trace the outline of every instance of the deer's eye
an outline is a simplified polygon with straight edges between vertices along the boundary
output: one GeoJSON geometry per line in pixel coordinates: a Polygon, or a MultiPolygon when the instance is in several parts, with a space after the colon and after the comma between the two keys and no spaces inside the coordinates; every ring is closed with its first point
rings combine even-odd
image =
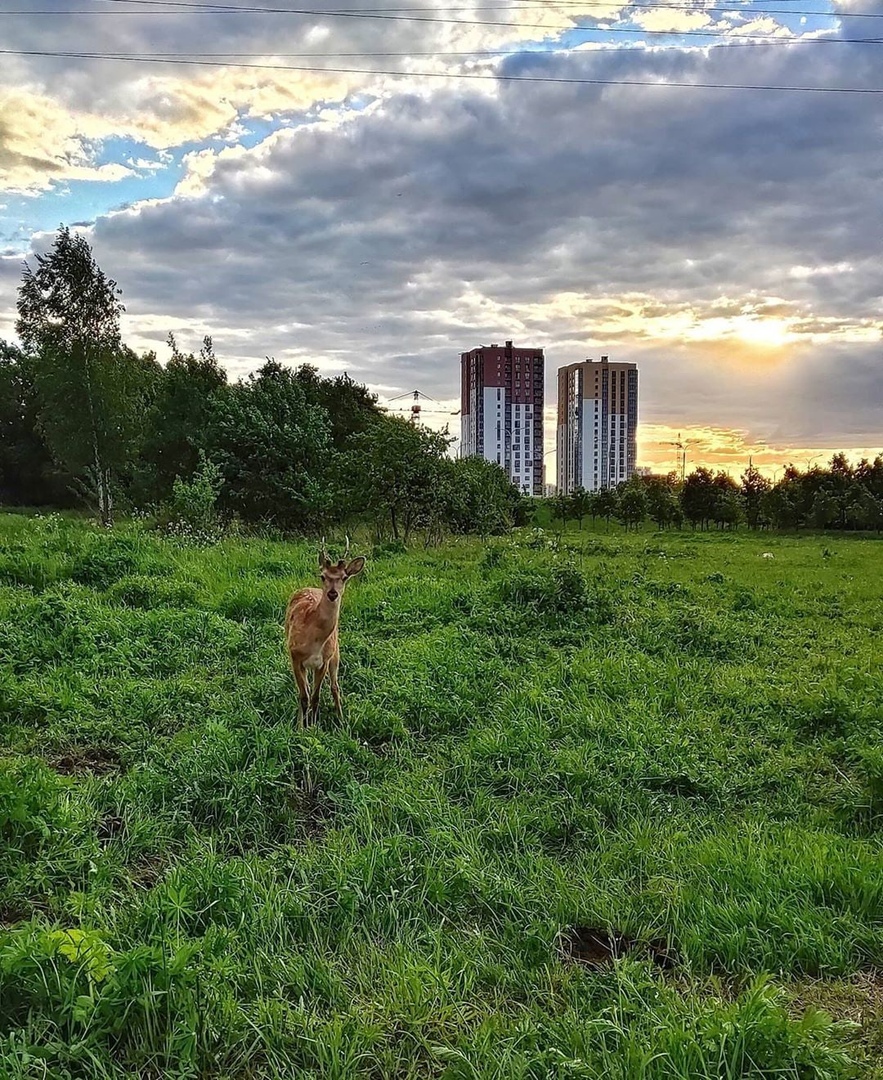
{"type": "Polygon", "coordinates": [[[326,580],[326,576],[325,574],[321,574],[320,577],[323,582],[326,580]]]}

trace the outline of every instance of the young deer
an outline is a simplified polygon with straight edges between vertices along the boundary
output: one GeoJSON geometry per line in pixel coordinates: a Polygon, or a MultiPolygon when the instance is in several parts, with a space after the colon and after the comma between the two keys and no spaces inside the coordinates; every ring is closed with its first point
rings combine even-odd
{"type": "Polygon", "coordinates": [[[339,657],[338,623],[341,601],[347,580],[362,571],[365,563],[365,557],[358,557],[347,563],[350,542],[347,536],[346,553],[335,565],[329,558],[323,541],[318,560],[322,588],[304,588],[293,594],[288,603],[285,623],[286,643],[299,693],[299,717],[301,724],[317,720],[321,687],[326,675],[330,677],[331,690],[338,716],[342,720],[342,708],[338,681],[339,657]],[[312,692],[308,680],[309,670],[314,671],[312,692]]]}

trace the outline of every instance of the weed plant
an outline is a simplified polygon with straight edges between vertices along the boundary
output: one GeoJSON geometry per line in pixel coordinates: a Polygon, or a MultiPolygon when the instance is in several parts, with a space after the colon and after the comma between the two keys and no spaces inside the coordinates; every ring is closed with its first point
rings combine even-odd
{"type": "Polygon", "coordinates": [[[315,549],[304,544],[226,538],[206,549],[128,526],[107,535],[80,521],[6,516],[0,518],[0,1070],[2,1078],[427,1078],[498,1080],[513,1078],[830,1078],[883,1076],[883,670],[883,546],[872,540],[572,531],[559,539],[534,531],[427,551],[384,546],[348,591],[342,615],[343,725],[326,702],[319,725],[301,730],[280,633],[288,593],[314,580],[315,549]],[[667,944],[674,962],[663,971],[639,951],[593,968],[563,955],[560,936],[571,927],[597,927],[667,944]]]}

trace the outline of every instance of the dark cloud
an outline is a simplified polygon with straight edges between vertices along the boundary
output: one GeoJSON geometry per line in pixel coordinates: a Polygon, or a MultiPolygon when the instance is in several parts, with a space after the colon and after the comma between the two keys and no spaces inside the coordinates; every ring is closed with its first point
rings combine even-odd
{"type": "MultiPolygon", "coordinates": [[[[393,95],[343,123],[318,123],[276,133],[254,150],[221,155],[190,194],[97,219],[92,235],[99,261],[124,288],[132,331],[160,345],[169,329],[211,332],[235,372],[254,367],[267,354],[295,362],[310,357],[389,389],[419,387],[437,398],[457,395],[457,352],[506,337],[547,346],[550,394],[557,365],[606,351],[642,364],[643,415],[649,420],[741,426],[784,440],[855,442],[874,433],[883,403],[880,339],[872,327],[883,323],[879,182],[883,162],[878,97],[612,85],[500,83],[492,88],[467,82],[393,95]],[[779,347],[739,339],[741,319],[779,319],[796,338],[779,347]],[[705,319],[733,325],[721,338],[696,332],[705,319]]],[[[873,45],[838,45],[679,50],[609,49],[509,59],[503,73],[571,79],[882,86],[873,45]]]]}

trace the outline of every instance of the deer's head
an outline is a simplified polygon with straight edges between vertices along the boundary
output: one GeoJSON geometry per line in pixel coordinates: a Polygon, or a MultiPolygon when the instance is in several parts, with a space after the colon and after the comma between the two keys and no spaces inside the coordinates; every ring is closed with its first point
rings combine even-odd
{"type": "Polygon", "coordinates": [[[361,572],[365,563],[365,557],[359,557],[348,560],[350,543],[347,536],[346,541],[346,550],[343,557],[336,562],[332,561],[328,555],[323,539],[318,558],[319,570],[324,597],[333,605],[339,604],[343,594],[347,580],[361,572]]]}

